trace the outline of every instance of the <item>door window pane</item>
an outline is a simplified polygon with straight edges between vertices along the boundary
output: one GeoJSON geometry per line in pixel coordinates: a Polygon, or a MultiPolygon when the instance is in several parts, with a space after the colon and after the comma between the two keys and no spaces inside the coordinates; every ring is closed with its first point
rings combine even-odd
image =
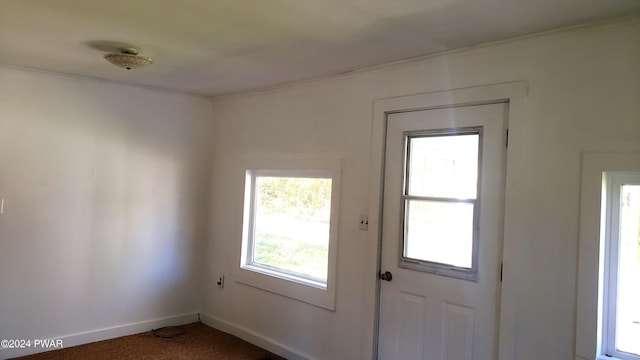
{"type": "Polygon", "coordinates": [[[405,244],[405,257],[415,259],[467,268],[471,268],[472,264],[473,238],[473,217],[474,205],[469,203],[458,203],[412,200],[406,202],[406,210],[407,218],[405,244]]]}
{"type": "Polygon", "coordinates": [[[409,155],[408,168],[409,175],[407,195],[464,199],[475,199],[477,191],[479,133],[459,134],[432,136],[409,137],[408,151],[409,155]]]}
{"type": "Polygon", "coordinates": [[[467,279],[474,280],[477,273],[477,239],[476,212],[479,177],[479,160],[482,128],[466,128],[425,132],[405,133],[405,167],[403,196],[404,206],[401,267],[467,279]]]}
{"type": "Polygon", "coordinates": [[[619,259],[618,268],[618,294],[617,298],[618,304],[616,322],[616,348],[620,351],[633,354],[640,355],[640,185],[622,185],[621,190],[619,259]]]}

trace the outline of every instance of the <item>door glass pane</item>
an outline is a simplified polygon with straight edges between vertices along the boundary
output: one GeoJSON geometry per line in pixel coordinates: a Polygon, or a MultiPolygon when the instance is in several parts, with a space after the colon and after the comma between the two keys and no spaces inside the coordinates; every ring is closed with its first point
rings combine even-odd
{"type": "Polygon", "coordinates": [[[479,133],[470,133],[468,134],[434,135],[414,137],[409,137],[408,181],[408,195],[463,199],[475,199],[477,191],[479,133]]]}
{"type": "Polygon", "coordinates": [[[640,185],[623,185],[621,189],[620,230],[618,284],[616,334],[616,348],[620,351],[640,355],[640,244],[640,185]]]}
{"type": "Polygon", "coordinates": [[[404,241],[404,256],[408,258],[433,262],[467,268],[471,268],[473,251],[473,223],[474,203],[445,202],[418,200],[406,200],[405,207],[406,225],[404,241]]]}

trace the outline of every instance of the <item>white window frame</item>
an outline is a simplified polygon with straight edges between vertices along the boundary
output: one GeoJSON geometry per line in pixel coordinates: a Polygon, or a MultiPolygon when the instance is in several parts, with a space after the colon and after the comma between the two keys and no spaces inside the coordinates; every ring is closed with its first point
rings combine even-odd
{"type": "Polygon", "coordinates": [[[341,174],[341,161],[337,159],[264,159],[246,161],[244,168],[245,183],[242,240],[239,271],[236,279],[241,283],[320,307],[335,312],[336,273],[341,174]],[[314,178],[326,178],[332,180],[330,222],[327,277],[326,282],[313,277],[267,266],[252,261],[255,212],[255,179],[260,176],[314,178]]]}
{"type": "Polygon", "coordinates": [[[582,172],[578,269],[577,309],[576,320],[576,360],[590,360],[599,359],[615,360],[615,358],[605,356],[603,345],[603,329],[605,257],[606,212],[602,213],[607,200],[607,195],[605,182],[607,174],[615,172],[640,172],[640,152],[628,152],[594,153],[587,152],[582,154],[582,172]]]}
{"type": "Polygon", "coordinates": [[[630,354],[616,350],[616,331],[619,261],[620,229],[621,187],[626,184],[640,184],[640,173],[620,172],[607,172],[603,177],[606,195],[603,201],[604,205],[602,211],[605,220],[604,241],[603,245],[605,254],[603,264],[604,274],[602,288],[602,339],[601,348],[598,359],[640,360],[640,355],[630,354]]]}
{"type": "Polygon", "coordinates": [[[480,204],[482,169],[483,126],[443,129],[404,132],[403,174],[402,203],[401,212],[402,231],[398,267],[429,273],[477,282],[478,264],[479,212],[480,204]],[[462,199],[450,197],[418,196],[409,194],[409,182],[410,142],[411,138],[446,136],[460,136],[462,135],[478,135],[478,145],[476,198],[470,199],[462,199]],[[427,200],[443,203],[449,202],[454,203],[465,203],[473,205],[472,244],[472,265],[468,268],[430,261],[405,257],[405,249],[407,238],[408,214],[406,208],[410,199],[427,200]]]}

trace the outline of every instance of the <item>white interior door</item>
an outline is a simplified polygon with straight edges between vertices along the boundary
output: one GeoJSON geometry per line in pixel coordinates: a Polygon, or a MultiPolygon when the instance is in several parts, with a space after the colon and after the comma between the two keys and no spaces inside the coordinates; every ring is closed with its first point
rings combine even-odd
{"type": "Polygon", "coordinates": [[[407,112],[389,115],[387,120],[382,227],[381,274],[378,358],[385,360],[431,359],[438,360],[488,360],[497,358],[504,196],[505,132],[508,115],[508,104],[482,105],[407,112]]]}

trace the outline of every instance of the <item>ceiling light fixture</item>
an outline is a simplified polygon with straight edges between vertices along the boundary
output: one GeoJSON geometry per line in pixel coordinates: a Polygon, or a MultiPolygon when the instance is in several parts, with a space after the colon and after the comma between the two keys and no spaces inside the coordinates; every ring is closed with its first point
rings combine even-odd
{"type": "Polygon", "coordinates": [[[111,53],[104,55],[104,58],[111,63],[122,68],[129,70],[138,68],[146,66],[152,64],[152,59],[138,55],[138,50],[133,48],[120,49],[120,53],[111,53]]]}

